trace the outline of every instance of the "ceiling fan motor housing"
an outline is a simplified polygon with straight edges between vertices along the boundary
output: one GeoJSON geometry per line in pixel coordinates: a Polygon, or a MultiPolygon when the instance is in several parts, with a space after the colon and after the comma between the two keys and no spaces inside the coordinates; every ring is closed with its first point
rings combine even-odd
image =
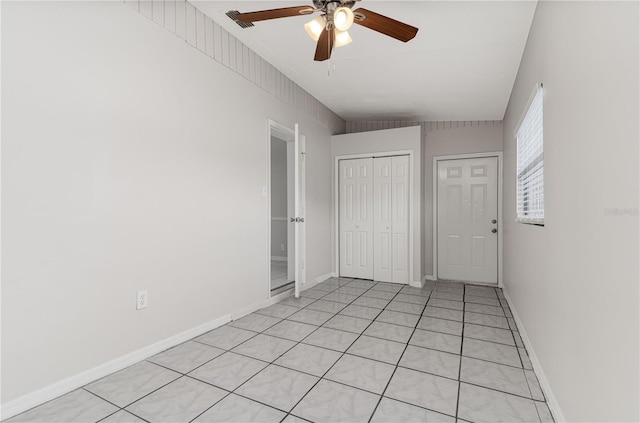
{"type": "Polygon", "coordinates": [[[323,61],[330,58],[333,48],[346,45],[352,41],[347,31],[353,23],[370,29],[403,42],[407,42],[416,36],[418,28],[363,8],[359,8],[354,11],[351,10],[358,0],[311,0],[314,7],[306,6],[296,6],[242,13],[234,10],[227,12],[227,16],[244,28],[253,26],[253,22],[311,14],[315,12],[321,12],[319,16],[306,24],[305,29],[312,39],[317,42],[314,60],[323,61]]]}
{"type": "Polygon", "coordinates": [[[336,7],[346,7],[351,8],[355,5],[356,1],[352,0],[313,0],[313,4],[315,9],[324,11],[326,12],[328,8],[329,4],[333,4],[335,8],[336,7]]]}

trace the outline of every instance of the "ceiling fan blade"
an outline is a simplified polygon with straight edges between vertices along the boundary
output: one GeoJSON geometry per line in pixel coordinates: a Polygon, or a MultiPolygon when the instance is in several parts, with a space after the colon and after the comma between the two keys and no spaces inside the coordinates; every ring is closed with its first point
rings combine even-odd
{"type": "Polygon", "coordinates": [[[407,42],[415,37],[418,31],[418,28],[362,8],[354,10],[354,23],[355,23],[381,33],[404,42],[407,42]]]}
{"type": "Polygon", "coordinates": [[[280,18],[307,15],[313,13],[315,9],[309,6],[294,6],[296,7],[291,7],[272,9],[252,12],[242,13],[235,15],[234,19],[243,22],[247,23],[280,18]]]}
{"type": "Polygon", "coordinates": [[[335,34],[333,29],[329,30],[325,29],[320,35],[317,45],[314,58],[315,61],[323,61],[327,60],[331,57],[331,53],[334,45],[335,38],[335,34]]]}

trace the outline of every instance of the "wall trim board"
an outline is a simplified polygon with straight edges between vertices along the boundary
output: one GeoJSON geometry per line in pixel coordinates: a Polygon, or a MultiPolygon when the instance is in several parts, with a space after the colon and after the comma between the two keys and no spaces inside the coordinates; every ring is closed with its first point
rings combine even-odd
{"type": "Polygon", "coordinates": [[[194,4],[188,1],[162,0],[154,0],[153,7],[140,7],[141,2],[137,0],[125,0],[124,4],[157,25],[163,28],[206,56],[269,93],[279,100],[301,111],[325,127],[329,126],[332,115],[337,116],[334,112],[281,71],[240,41],[234,37],[215,21],[209,17],[194,4]],[[153,9],[158,6],[160,10],[165,10],[165,3],[174,4],[174,8],[179,8],[181,15],[186,17],[186,9],[192,10],[194,14],[199,15],[205,25],[198,25],[196,19],[185,19],[184,27],[179,30],[172,24],[173,20],[154,19],[153,9]],[[245,55],[238,55],[235,60],[231,61],[229,55],[221,45],[222,41],[215,40],[221,48],[207,47],[212,44],[208,39],[213,40],[217,33],[221,40],[233,39],[233,43],[249,53],[245,55]]]}
{"type": "Polygon", "coordinates": [[[422,281],[412,281],[408,284],[412,287],[421,288],[423,288],[424,284],[424,282],[422,281]]]}
{"type": "Polygon", "coordinates": [[[502,124],[502,120],[492,120],[488,121],[346,121],[346,127],[347,133],[354,133],[397,128],[415,126],[420,126],[423,131],[434,131],[461,128],[497,125],[502,124]]]}
{"type": "Polygon", "coordinates": [[[427,281],[425,280],[433,281],[437,281],[437,277],[433,275],[425,275],[423,279],[423,280],[427,281]]]}
{"type": "Polygon", "coordinates": [[[305,283],[303,288],[302,291],[312,288],[316,285],[329,279],[333,277],[336,277],[336,273],[332,272],[322,275],[317,277],[313,282],[307,281],[307,283],[305,283]]]}
{"type": "Polygon", "coordinates": [[[258,310],[275,304],[279,302],[288,297],[292,296],[294,289],[290,288],[283,292],[273,296],[265,300],[257,302],[247,307],[246,307],[235,313],[232,313],[230,321],[234,321],[239,319],[258,310]]]}
{"type": "Polygon", "coordinates": [[[191,339],[223,325],[231,321],[231,315],[228,314],[169,337],[147,346],[77,374],[15,399],[3,405],[0,412],[0,419],[4,420],[52,400],[108,375],[114,373],[191,339]]]}
{"type": "Polygon", "coordinates": [[[322,275],[316,278],[315,283],[314,285],[325,281],[333,277],[337,277],[335,272],[329,272],[329,273],[322,275]]]}
{"type": "Polygon", "coordinates": [[[523,323],[519,316],[512,300],[506,288],[502,287],[503,293],[508,303],[514,319],[516,323],[518,330],[530,359],[535,373],[539,380],[540,384],[548,405],[553,417],[556,422],[564,422],[566,420],[557,400],[551,388],[550,384],[540,363],[536,355],[531,342],[527,334],[523,323]]]}
{"type": "MultiPolygon", "coordinates": [[[[137,350],[58,382],[18,398],[3,405],[0,411],[0,418],[4,420],[68,393],[101,378],[130,366],[168,349],[187,341],[232,321],[254,312],[260,309],[277,303],[293,294],[293,288],[284,292],[246,308],[237,313],[228,314],[177,334],[137,350]]],[[[323,281],[333,276],[332,272],[316,279],[316,283],[323,281]]]]}

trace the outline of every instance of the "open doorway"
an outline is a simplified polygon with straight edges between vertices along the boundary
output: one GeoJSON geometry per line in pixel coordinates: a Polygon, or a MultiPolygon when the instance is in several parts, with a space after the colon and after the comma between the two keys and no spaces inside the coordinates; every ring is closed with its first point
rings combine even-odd
{"type": "Polygon", "coordinates": [[[268,218],[269,235],[268,240],[269,285],[271,297],[293,288],[295,295],[299,296],[306,279],[305,256],[306,231],[304,222],[305,213],[305,136],[300,134],[297,123],[292,130],[269,119],[268,148],[269,155],[268,162],[269,197],[268,218]]]}
{"type": "Polygon", "coordinates": [[[295,220],[295,174],[294,163],[295,155],[293,142],[287,140],[289,134],[285,134],[272,128],[271,135],[270,157],[271,167],[270,189],[271,217],[271,241],[270,245],[271,279],[271,290],[272,294],[291,287],[295,280],[295,232],[294,228],[295,220]]]}

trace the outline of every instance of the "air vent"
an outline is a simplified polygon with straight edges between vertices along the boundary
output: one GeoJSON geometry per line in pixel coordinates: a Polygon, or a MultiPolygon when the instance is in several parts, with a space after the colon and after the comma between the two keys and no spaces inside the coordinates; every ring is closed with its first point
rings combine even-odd
{"type": "Polygon", "coordinates": [[[240,27],[245,28],[253,27],[254,25],[253,23],[249,22],[244,22],[237,19],[237,17],[240,13],[239,11],[235,10],[231,10],[226,13],[226,15],[237,23],[240,27]]]}

